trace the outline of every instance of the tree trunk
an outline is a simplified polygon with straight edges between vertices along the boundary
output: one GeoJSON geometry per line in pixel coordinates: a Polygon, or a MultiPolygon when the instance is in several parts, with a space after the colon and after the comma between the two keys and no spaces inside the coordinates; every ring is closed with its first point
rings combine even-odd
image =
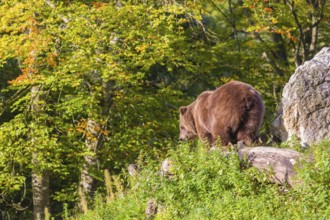
{"type": "MultiPolygon", "coordinates": [[[[49,176],[47,171],[36,169],[38,166],[38,151],[35,151],[32,156],[32,162],[33,166],[32,175],[32,183],[33,205],[33,210],[34,220],[45,220],[45,209],[49,210],[50,205],[49,188],[49,176]]],[[[37,114],[40,109],[39,103],[41,86],[33,86],[31,89],[31,114],[37,114]]],[[[31,141],[35,146],[35,138],[32,130],[31,141]]]]}
{"type": "Polygon", "coordinates": [[[33,210],[34,220],[44,220],[45,218],[45,211],[49,209],[50,205],[49,188],[49,176],[47,172],[43,172],[39,173],[40,172],[33,171],[32,174],[32,181],[33,201],[33,210]]]}
{"type": "Polygon", "coordinates": [[[80,195],[81,199],[80,204],[81,207],[83,212],[86,212],[87,204],[86,197],[87,199],[92,196],[94,179],[92,175],[91,174],[91,170],[96,168],[97,162],[97,158],[96,154],[100,140],[100,131],[101,129],[99,124],[91,119],[87,119],[85,145],[87,149],[87,152],[91,153],[91,154],[84,156],[85,163],[84,164],[82,170],[80,179],[80,183],[81,191],[82,195],[80,195]]]}
{"type": "Polygon", "coordinates": [[[316,49],[318,37],[318,27],[317,22],[318,22],[316,17],[314,13],[312,15],[312,20],[311,35],[310,37],[311,39],[309,47],[309,52],[314,52],[316,49]]]}
{"type": "Polygon", "coordinates": [[[282,67],[283,66],[289,67],[289,62],[286,48],[284,40],[281,34],[273,33],[272,34],[272,40],[276,46],[271,52],[272,56],[272,59],[277,61],[278,66],[282,67]]]}
{"type": "Polygon", "coordinates": [[[240,52],[241,50],[240,42],[238,37],[238,33],[236,25],[236,19],[233,11],[232,4],[232,0],[228,0],[228,9],[231,21],[231,24],[233,29],[234,35],[234,39],[236,40],[237,44],[237,51],[240,52]]]}
{"type": "MultiPolygon", "coordinates": [[[[85,144],[87,151],[93,153],[84,157],[85,162],[81,174],[80,183],[81,193],[82,193],[81,197],[81,201],[80,208],[85,212],[87,208],[87,203],[86,198],[93,196],[93,187],[94,179],[91,173],[91,169],[97,169],[97,156],[96,154],[98,149],[102,145],[104,133],[103,135],[102,130],[106,128],[106,125],[102,125],[94,120],[88,118],[86,128],[86,135],[85,144]]],[[[114,84],[114,81],[102,81],[102,85],[103,89],[102,88],[103,98],[101,103],[102,107],[102,112],[100,113],[103,117],[107,117],[109,113],[109,110],[112,104],[112,99],[113,97],[111,93],[111,89],[114,84]]]]}

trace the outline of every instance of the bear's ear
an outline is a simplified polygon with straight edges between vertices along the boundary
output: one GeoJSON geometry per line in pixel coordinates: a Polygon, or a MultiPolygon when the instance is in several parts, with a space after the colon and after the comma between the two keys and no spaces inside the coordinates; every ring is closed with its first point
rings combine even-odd
{"type": "Polygon", "coordinates": [[[180,109],[180,114],[182,114],[182,115],[186,112],[188,108],[185,106],[184,106],[180,107],[179,111],[180,109]]]}

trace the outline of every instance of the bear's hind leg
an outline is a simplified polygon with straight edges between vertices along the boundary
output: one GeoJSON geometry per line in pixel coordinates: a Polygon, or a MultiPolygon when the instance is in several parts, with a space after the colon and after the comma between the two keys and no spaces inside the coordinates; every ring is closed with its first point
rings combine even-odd
{"type": "Polygon", "coordinates": [[[243,129],[245,130],[239,130],[237,133],[237,141],[243,141],[245,145],[250,146],[254,143],[256,139],[256,135],[255,132],[248,129],[243,129]]]}
{"type": "Polygon", "coordinates": [[[230,142],[231,143],[235,143],[235,138],[234,140],[232,129],[230,127],[226,127],[222,132],[221,131],[218,137],[217,135],[217,139],[219,136],[221,140],[221,144],[224,148],[224,146],[228,146],[230,142]]]}
{"type": "Polygon", "coordinates": [[[243,119],[236,133],[236,137],[237,141],[244,141],[245,145],[251,146],[257,139],[258,132],[261,126],[263,119],[265,109],[261,100],[258,99],[254,101],[258,104],[253,104],[255,105],[251,107],[251,109],[246,112],[245,113],[242,118],[244,118],[243,119]]]}

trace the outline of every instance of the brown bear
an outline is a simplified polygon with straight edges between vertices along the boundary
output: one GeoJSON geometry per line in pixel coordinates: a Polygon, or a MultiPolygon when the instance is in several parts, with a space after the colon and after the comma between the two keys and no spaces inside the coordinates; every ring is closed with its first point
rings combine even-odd
{"type": "Polygon", "coordinates": [[[258,92],[251,86],[245,83],[237,81],[232,81],[225,84],[213,91],[208,91],[201,93],[194,102],[187,106],[180,107],[180,140],[190,139],[197,136],[201,139],[209,141],[210,144],[213,148],[216,139],[220,137],[222,146],[226,146],[230,143],[235,144],[239,141],[243,141],[245,144],[250,145],[256,141],[258,131],[263,121],[265,109],[262,99],[258,92]]]}

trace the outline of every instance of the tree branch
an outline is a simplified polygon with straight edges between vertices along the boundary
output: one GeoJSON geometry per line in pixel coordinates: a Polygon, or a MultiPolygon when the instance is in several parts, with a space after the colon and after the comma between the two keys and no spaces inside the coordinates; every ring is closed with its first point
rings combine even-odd
{"type": "Polygon", "coordinates": [[[235,28],[234,24],[232,22],[227,16],[221,9],[221,8],[216,5],[218,4],[215,4],[213,0],[209,0],[209,1],[215,8],[216,9],[217,9],[229,24],[234,28],[235,28]]]}
{"type": "Polygon", "coordinates": [[[240,52],[240,43],[238,38],[238,34],[237,34],[238,32],[236,26],[234,14],[232,8],[232,1],[230,0],[228,0],[229,13],[231,14],[232,25],[234,32],[234,36],[237,42],[238,52],[240,52]]]}
{"type": "Polygon", "coordinates": [[[0,108],[0,115],[1,117],[3,113],[7,110],[8,106],[12,105],[15,102],[26,94],[32,87],[33,86],[28,86],[24,88],[19,90],[8,99],[5,102],[1,103],[0,104],[1,105],[0,108]]]}
{"type": "Polygon", "coordinates": [[[297,67],[302,64],[305,60],[307,56],[307,49],[305,45],[305,35],[301,24],[299,21],[298,17],[297,12],[294,5],[294,0],[292,0],[290,3],[290,0],[285,0],[286,4],[287,2],[294,19],[299,31],[299,36],[298,41],[297,48],[295,48],[295,63],[297,67]],[[300,47],[301,45],[302,53],[302,59],[298,56],[300,56],[300,47]]]}

